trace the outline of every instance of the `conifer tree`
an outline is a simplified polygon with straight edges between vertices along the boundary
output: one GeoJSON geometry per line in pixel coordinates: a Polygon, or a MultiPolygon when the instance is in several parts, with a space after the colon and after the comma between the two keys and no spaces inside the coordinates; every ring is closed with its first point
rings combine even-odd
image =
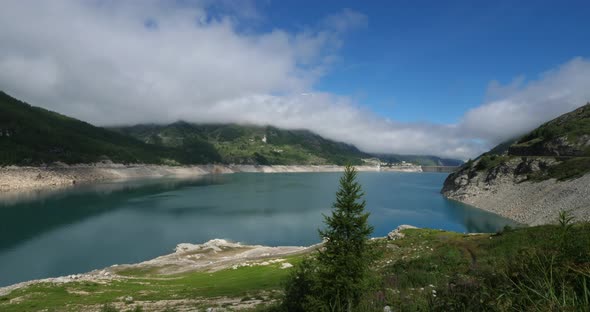
{"type": "Polygon", "coordinates": [[[334,202],[331,216],[324,216],[325,229],[318,232],[325,241],[324,247],[318,255],[319,275],[319,281],[324,303],[328,305],[329,311],[352,311],[357,305],[366,289],[369,270],[373,257],[367,241],[374,228],[368,224],[369,213],[365,212],[366,202],[362,199],[364,195],[360,184],[356,182],[357,170],[349,164],[340,180],[340,187],[337,193],[336,201],[334,202]]]}

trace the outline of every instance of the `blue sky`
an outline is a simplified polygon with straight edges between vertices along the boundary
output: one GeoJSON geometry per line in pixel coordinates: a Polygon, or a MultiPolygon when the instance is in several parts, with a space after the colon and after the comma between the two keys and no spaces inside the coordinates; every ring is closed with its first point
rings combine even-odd
{"type": "Polygon", "coordinates": [[[296,28],[309,25],[338,8],[350,8],[368,16],[368,26],[347,35],[340,53],[340,61],[317,84],[318,89],[344,95],[353,95],[376,112],[401,121],[430,121],[444,123],[457,122],[464,112],[483,103],[488,85],[494,79],[506,85],[517,77],[534,78],[547,70],[578,56],[590,57],[590,27],[587,22],[590,15],[590,2],[586,1],[271,1],[261,6],[266,14],[265,27],[296,28]]]}
{"type": "Polygon", "coordinates": [[[166,123],[182,120],[198,123],[231,123],[269,125],[290,129],[309,129],[327,138],[353,144],[367,152],[433,155],[465,159],[476,156],[504,140],[524,134],[546,121],[590,102],[590,29],[587,22],[590,15],[590,1],[304,1],[269,0],[251,1],[212,0],[76,1],[5,0],[0,15],[0,89],[30,103],[102,126],[144,123],[166,123]]]}

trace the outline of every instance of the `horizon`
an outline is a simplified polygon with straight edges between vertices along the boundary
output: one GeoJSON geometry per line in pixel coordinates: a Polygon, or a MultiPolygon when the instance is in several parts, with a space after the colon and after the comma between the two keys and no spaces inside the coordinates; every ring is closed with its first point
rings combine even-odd
{"type": "Polygon", "coordinates": [[[565,5],[552,1],[513,3],[505,1],[489,5],[458,1],[435,5],[431,3],[328,1],[319,3],[247,1],[148,1],[140,4],[104,1],[83,2],[67,1],[50,2],[6,1],[0,16],[0,37],[4,43],[0,51],[0,89],[20,100],[100,126],[141,124],[145,123],[166,124],[177,121],[206,124],[245,124],[311,131],[329,139],[352,144],[364,152],[435,156],[465,160],[476,156],[505,140],[521,135],[547,121],[590,102],[590,45],[587,41],[590,31],[584,24],[590,5],[581,1],[572,1],[565,5]]]}

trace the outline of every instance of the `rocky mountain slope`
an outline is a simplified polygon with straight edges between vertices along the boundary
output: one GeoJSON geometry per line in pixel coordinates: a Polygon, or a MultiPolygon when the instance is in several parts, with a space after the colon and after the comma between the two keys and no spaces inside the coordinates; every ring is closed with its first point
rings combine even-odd
{"type": "Polygon", "coordinates": [[[580,220],[590,220],[590,103],[546,123],[519,139],[502,144],[472,161],[467,162],[457,171],[448,176],[441,191],[446,197],[506,216],[522,223],[535,224],[555,222],[559,210],[568,210],[580,220]]]}

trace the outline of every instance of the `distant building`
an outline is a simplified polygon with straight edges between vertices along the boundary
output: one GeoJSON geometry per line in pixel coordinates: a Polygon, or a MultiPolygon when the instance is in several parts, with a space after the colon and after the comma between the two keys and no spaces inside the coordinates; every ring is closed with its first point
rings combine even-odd
{"type": "Polygon", "coordinates": [[[265,134],[262,139],[262,141],[263,143],[267,143],[267,138],[265,134]]]}

